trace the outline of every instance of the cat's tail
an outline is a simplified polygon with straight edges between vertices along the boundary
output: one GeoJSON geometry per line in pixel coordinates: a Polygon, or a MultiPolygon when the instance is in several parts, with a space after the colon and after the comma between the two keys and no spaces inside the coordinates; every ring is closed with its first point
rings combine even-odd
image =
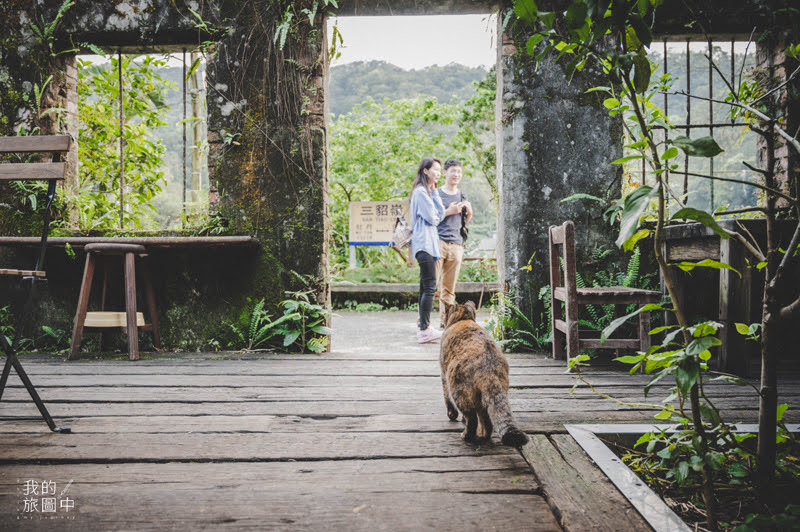
{"type": "Polygon", "coordinates": [[[493,385],[486,392],[482,393],[482,399],[485,407],[503,445],[516,447],[520,447],[528,443],[529,437],[521,430],[515,424],[507,395],[503,389],[498,385],[493,385]]]}

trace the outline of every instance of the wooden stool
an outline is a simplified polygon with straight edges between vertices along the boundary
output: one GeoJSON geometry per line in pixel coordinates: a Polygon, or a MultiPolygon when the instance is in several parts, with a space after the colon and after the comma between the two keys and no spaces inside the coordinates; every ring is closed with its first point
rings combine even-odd
{"type": "MultiPolygon", "coordinates": [[[[102,329],[123,327],[127,329],[129,358],[134,361],[139,359],[138,330],[152,332],[154,348],[160,349],[161,345],[156,313],[154,293],[149,276],[145,273],[142,277],[144,281],[147,308],[151,324],[145,326],[143,314],[137,312],[135,258],[145,254],[146,249],[143,245],[116,243],[95,243],[84,246],[87,253],[84,272],[74,324],[71,347],[68,359],[78,358],[84,328],[97,328],[102,329]],[[88,305],[97,257],[105,255],[124,255],[124,288],[126,312],[105,312],[105,306],[107,279],[107,268],[103,268],[103,281],[101,295],[101,312],[87,312],[88,305]]],[[[102,349],[102,332],[100,343],[102,349]]]]}

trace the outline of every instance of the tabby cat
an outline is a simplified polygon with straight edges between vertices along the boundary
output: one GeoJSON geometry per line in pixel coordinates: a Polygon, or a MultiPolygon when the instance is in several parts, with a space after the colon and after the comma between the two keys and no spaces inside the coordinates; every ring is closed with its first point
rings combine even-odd
{"type": "Polygon", "coordinates": [[[470,301],[463,305],[445,305],[445,328],[441,341],[440,360],[443,391],[448,417],[454,421],[458,419],[459,410],[463,415],[467,425],[461,437],[466,441],[489,440],[495,427],[504,445],[519,447],[529,442],[528,436],[518,428],[514,422],[507,396],[509,384],[509,366],[499,347],[490,335],[475,321],[476,311],[474,303],[470,301]]]}

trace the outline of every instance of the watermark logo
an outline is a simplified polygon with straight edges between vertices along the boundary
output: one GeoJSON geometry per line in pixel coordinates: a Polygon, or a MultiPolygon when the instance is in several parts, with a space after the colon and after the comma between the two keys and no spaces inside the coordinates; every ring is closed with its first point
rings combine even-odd
{"type": "Polygon", "coordinates": [[[27,479],[18,481],[18,491],[21,503],[18,507],[17,520],[38,519],[75,519],[75,501],[68,492],[73,480],[66,483],[59,492],[57,482],[50,480],[27,479]]]}

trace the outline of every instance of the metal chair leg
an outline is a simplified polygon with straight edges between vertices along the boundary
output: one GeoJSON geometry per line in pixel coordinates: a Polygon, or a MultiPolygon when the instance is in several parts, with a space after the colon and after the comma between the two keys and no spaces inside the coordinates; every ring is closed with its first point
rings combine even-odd
{"type": "Polygon", "coordinates": [[[11,362],[37,407],[41,415],[48,425],[51,431],[59,433],[67,433],[71,432],[71,428],[67,425],[57,426],[48,411],[22,366],[15,354],[11,355],[7,355],[7,359],[11,360],[11,362]]]}
{"type": "Polygon", "coordinates": [[[70,426],[63,426],[57,427],[30,379],[24,370],[16,354],[23,330],[31,311],[34,292],[35,280],[30,278],[30,285],[27,290],[28,294],[19,319],[14,340],[10,345],[4,335],[0,334],[0,344],[6,354],[6,360],[0,382],[0,398],[1,400],[9,376],[12,365],[37,407],[41,415],[48,425],[51,431],[59,433],[67,433],[71,432],[70,426]]]}

